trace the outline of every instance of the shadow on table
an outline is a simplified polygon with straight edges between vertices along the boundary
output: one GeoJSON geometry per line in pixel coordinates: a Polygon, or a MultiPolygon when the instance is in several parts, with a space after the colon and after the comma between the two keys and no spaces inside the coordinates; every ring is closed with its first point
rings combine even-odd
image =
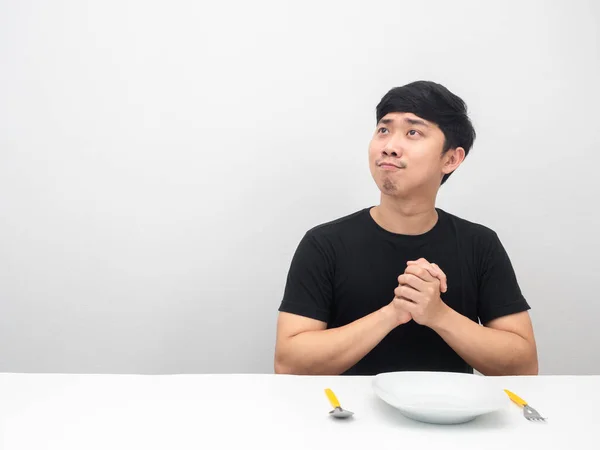
{"type": "Polygon", "coordinates": [[[441,428],[445,431],[449,431],[454,428],[462,432],[466,429],[478,429],[482,430],[491,429],[501,429],[509,427],[509,420],[507,416],[507,412],[502,410],[482,415],[469,422],[458,424],[449,424],[447,425],[426,423],[417,421],[404,416],[400,411],[376,397],[371,400],[374,414],[377,414],[377,419],[387,423],[388,425],[414,429],[430,429],[441,428]]]}

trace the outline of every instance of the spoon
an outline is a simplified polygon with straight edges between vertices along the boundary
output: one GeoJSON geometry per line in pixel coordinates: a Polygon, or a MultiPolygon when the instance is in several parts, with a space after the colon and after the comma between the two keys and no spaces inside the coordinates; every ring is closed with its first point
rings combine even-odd
{"type": "Polygon", "coordinates": [[[334,409],[328,413],[335,418],[346,418],[352,416],[354,413],[348,410],[344,410],[341,406],[336,396],[330,388],[325,389],[325,393],[331,405],[334,409]]]}

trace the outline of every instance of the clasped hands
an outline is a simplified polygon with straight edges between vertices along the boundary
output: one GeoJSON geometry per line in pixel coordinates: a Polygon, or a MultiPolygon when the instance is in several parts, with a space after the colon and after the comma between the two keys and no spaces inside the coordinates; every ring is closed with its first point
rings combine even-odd
{"type": "Polygon", "coordinates": [[[412,320],[424,326],[433,327],[449,308],[442,300],[440,294],[447,291],[447,277],[437,264],[431,263],[423,258],[416,261],[408,261],[406,271],[398,277],[398,286],[394,291],[395,296],[391,303],[399,326],[412,320]]]}

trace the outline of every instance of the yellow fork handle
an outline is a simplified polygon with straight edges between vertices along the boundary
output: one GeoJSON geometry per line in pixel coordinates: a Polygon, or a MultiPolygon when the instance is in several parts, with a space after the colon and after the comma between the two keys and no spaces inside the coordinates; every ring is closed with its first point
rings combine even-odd
{"type": "Polygon", "coordinates": [[[325,393],[330,403],[334,409],[336,408],[340,408],[340,404],[336,396],[331,389],[327,388],[329,389],[325,389],[325,393]]]}
{"type": "Polygon", "coordinates": [[[527,405],[527,402],[515,394],[510,391],[505,389],[504,391],[506,392],[508,396],[513,402],[522,407],[527,405]]]}

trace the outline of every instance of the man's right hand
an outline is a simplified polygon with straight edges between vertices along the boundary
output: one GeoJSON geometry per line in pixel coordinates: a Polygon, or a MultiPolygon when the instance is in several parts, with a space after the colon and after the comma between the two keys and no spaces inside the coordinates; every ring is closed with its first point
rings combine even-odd
{"type": "MultiPolygon", "coordinates": [[[[416,261],[408,261],[406,266],[414,265],[418,265],[427,270],[434,277],[440,279],[440,292],[443,293],[447,291],[447,279],[445,273],[435,264],[429,263],[425,258],[421,258],[416,261]]],[[[398,305],[398,302],[392,301],[388,306],[390,313],[395,319],[397,326],[404,324],[412,320],[412,315],[407,311],[398,305]]],[[[400,287],[403,284],[399,284],[400,287]]]]}
{"type": "Polygon", "coordinates": [[[412,320],[412,315],[407,311],[399,306],[397,301],[393,301],[397,298],[395,296],[390,303],[386,306],[387,313],[393,318],[395,326],[398,326],[406,323],[412,320]]]}

